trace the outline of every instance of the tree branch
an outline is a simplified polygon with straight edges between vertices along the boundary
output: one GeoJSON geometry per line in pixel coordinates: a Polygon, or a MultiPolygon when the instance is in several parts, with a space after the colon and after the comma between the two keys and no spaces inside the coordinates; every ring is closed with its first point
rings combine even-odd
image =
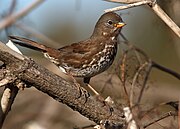
{"type": "MultiPolygon", "coordinates": [[[[6,71],[8,71],[12,74],[18,79],[24,82],[28,85],[32,85],[33,86],[39,90],[47,94],[56,100],[65,104],[70,107],[74,110],[77,111],[86,117],[93,121],[97,123],[100,123],[100,121],[107,121],[111,122],[116,125],[121,129],[125,127],[125,122],[124,115],[122,109],[119,109],[117,106],[113,105],[113,112],[112,109],[111,105],[109,105],[103,101],[91,96],[88,98],[86,103],[86,98],[82,95],[80,94],[79,89],[74,83],[72,83],[68,82],[59,76],[49,71],[43,67],[37,64],[32,60],[28,58],[13,51],[6,46],[4,44],[0,43],[0,60],[4,62],[6,71]]],[[[4,73],[4,77],[0,76],[0,80],[4,79],[8,75],[5,71],[4,73]]]]}

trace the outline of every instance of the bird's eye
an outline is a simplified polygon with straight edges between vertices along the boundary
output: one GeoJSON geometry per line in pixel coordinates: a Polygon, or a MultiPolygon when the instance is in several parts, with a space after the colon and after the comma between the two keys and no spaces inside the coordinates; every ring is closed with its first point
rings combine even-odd
{"type": "Polygon", "coordinates": [[[108,24],[111,25],[114,23],[110,20],[108,20],[108,24]]]}

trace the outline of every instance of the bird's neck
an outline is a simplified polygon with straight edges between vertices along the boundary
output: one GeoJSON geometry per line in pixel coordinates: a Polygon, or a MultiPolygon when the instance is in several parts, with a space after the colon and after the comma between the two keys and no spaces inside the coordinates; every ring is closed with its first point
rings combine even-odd
{"type": "Polygon", "coordinates": [[[98,48],[102,48],[103,51],[105,48],[105,47],[110,46],[115,46],[111,48],[114,49],[114,48],[117,49],[117,37],[118,35],[113,36],[115,35],[104,35],[106,34],[102,35],[104,34],[100,35],[98,35],[94,34],[96,35],[92,35],[90,39],[94,42],[92,42],[94,46],[94,47],[98,48]]]}
{"type": "Polygon", "coordinates": [[[117,40],[118,34],[113,33],[113,34],[105,32],[100,32],[96,33],[98,32],[93,32],[92,36],[91,34],[91,39],[97,38],[95,39],[99,38],[97,39],[110,40],[117,40]]]}

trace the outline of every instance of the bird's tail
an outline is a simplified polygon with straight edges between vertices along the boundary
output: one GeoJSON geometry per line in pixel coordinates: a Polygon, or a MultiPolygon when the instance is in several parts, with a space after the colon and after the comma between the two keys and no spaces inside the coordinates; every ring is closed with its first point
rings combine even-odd
{"type": "Polygon", "coordinates": [[[35,50],[43,52],[47,52],[48,47],[47,47],[44,45],[38,43],[34,41],[24,38],[16,36],[9,36],[9,40],[10,40],[14,43],[19,45],[25,47],[35,50]]]}

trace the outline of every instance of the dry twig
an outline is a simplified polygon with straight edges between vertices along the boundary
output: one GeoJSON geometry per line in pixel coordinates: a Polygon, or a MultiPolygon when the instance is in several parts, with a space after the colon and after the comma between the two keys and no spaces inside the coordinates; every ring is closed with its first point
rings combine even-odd
{"type": "Polygon", "coordinates": [[[153,124],[158,122],[159,121],[164,119],[170,116],[177,116],[177,112],[173,112],[171,111],[161,116],[156,119],[153,120],[143,126],[143,128],[146,128],[153,124]]]}
{"type": "MultiPolygon", "coordinates": [[[[151,8],[161,19],[162,20],[168,25],[171,30],[173,30],[173,31],[180,39],[180,29],[174,22],[161,8],[157,3],[156,0],[152,1],[154,0],[150,1],[152,0],[142,0],[138,2],[135,1],[133,2],[133,0],[132,2],[131,0],[132,4],[125,5],[109,9],[106,9],[105,12],[108,12],[121,10],[130,8],[139,6],[144,5],[149,5],[150,8],[151,6],[151,8]],[[135,2],[136,2],[135,4],[134,2],[135,2]]],[[[113,2],[115,1],[121,3],[121,0],[113,0],[113,2]]],[[[124,0],[122,0],[122,3],[125,3],[124,0]]],[[[111,0],[106,0],[109,1],[111,2],[111,0]]],[[[127,3],[129,3],[128,0],[127,3]]]]}
{"type": "Polygon", "coordinates": [[[122,3],[127,4],[130,3],[128,4],[132,3],[139,2],[143,0],[103,0],[105,1],[117,3],[122,3]]]}
{"type": "MultiPolygon", "coordinates": [[[[105,12],[109,12],[122,10],[131,8],[144,5],[152,3],[151,1],[147,0],[143,1],[145,0],[138,2],[130,4],[120,6],[109,9],[106,9],[105,12]]],[[[119,3],[121,3],[120,0],[119,3]]],[[[106,0],[108,1],[110,0],[108,0],[106,0]]],[[[115,1],[116,0],[114,0],[114,1],[115,1]]],[[[111,2],[112,1],[110,1],[110,2],[111,2]]]]}
{"type": "Polygon", "coordinates": [[[140,66],[137,71],[133,78],[133,79],[130,91],[130,107],[131,107],[135,106],[133,104],[134,101],[133,100],[134,92],[133,94],[134,90],[135,84],[137,81],[138,77],[140,73],[148,64],[148,62],[146,62],[140,66]]]}

